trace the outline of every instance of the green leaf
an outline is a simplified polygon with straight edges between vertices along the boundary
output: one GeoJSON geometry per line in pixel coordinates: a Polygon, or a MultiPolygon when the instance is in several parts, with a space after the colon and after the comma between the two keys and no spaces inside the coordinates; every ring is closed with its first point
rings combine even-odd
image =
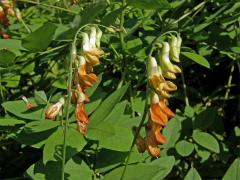
{"type": "Polygon", "coordinates": [[[216,153],[219,153],[219,145],[216,139],[211,135],[205,132],[201,132],[196,130],[194,130],[193,134],[193,138],[195,142],[207,149],[212,151],[216,153]]]}
{"type": "Polygon", "coordinates": [[[52,129],[60,125],[60,123],[55,121],[49,120],[41,120],[37,121],[33,121],[29,123],[26,124],[24,128],[25,132],[31,134],[31,133],[35,133],[42,132],[47,130],[52,129]]]}
{"type": "Polygon", "coordinates": [[[47,104],[48,100],[47,102],[47,97],[44,91],[35,91],[34,93],[34,97],[37,104],[47,104]]]}
{"type": "Polygon", "coordinates": [[[116,20],[119,15],[125,8],[121,7],[123,8],[119,8],[113,11],[112,11],[103,17],[101,21],[101,24],[107,26],[112,25],[114,24],[116,20]]]}
{"type": "Polygon", "coordinates": [[[12,39],[6,39],[8,40],[4,39],[0,39],[0,49],[10,49],[21,50],[25,49],[21,46],[21,42],[20,40],[12,39]]]}
{"type": "Polygon", "coordinates": [[[185,175],[184,180],[201,180],[201,178],[199,174],[195,168],[193,167],[191,167],[191,168],[188,172],[186,176],[185,175]]]}
{"type": "Polygon", "coordinates": [[[6,84],[5,85],[6,87],[10,87],[15,88],[13,87],[18,87],[21,76],[19,75],[11,75],[3,77],[3,80],[2,78],[1,82],[5,82],[6,84]]]}
{"type": "Polygon", "coordinates": [[[180,155],[184,157],[188,156],[192,153],[194,149],[194,145],[191,143],[185,140],[181,140],[183,141],[179,141],[176,145],[176,150],[178,153],[180,155]]]}
{"type": "Polygon", "coordinates": [[[92,100],[91,98],[91,101],[85,105],[85,109],[87,113],[87,114],[91,114],[100,104],[102,101],[102,99],[92,100]]]}
{"type": "MultiPolygon", "coordinates": [[[[22,101],[24,100],[21,100],[17,101],[9,101],[2,104],[3,108],[7,111],[15,115],[24,119],[34,120],[38,120],[45,119],[43,111],[44,111],[44,108],[41,106],[35,107],[29,110],[27,109],[26,104],[22,101]]],[[[28,101],[32,102],[31,100],[28,101]]],[[[32,104],[35,105],[35,103],[32,104]]]]}
{"type": "Polygon", "coordinates": [[[7,67],[13,64],[16,57],[16,56],[12,51],[5,49],[0,49],[0,67],[7,67]]]}
{"type": "Polygon", "coordinates": [[[156,174],[152,179],[152,180],[156,180],[163,179],[170,173],[174,165],[175,161],[175,160],[174,156],[165,156],[167,157],[162,157],[155,160],[150,163],[150,165],[155,165],[159,167],[159,170],[157,174],[156,172],[156,174]]]}
{"type": "Polygon", "coordinates": [[[98,140],[99,142],[99,146],[105,148],[118,151],[128,151],[131,145],[133,136],[132,137],[131,129],[123,127],[115,126],[117,125],[114,126],[105,122],[103,122],[97,125],[92,125],[90,122],[89,129],[87,134],[87,138],[93,140],[98,140]],[[117,142],[116,140],[117,138],[117,142]]]}
{"type": "Polygon", "coordinates": [[[175,143],[176,143],[180,136],[181,132],[181,122],[176,118],[172,118],[167,125],[163,130],[163,135],[166,139],[167,140],[167,144],[163,145],[164,147],[168,148],[173,147],[175,143]]]}
{"type": "Polygon", "coordinates": [[[103,148],[99,150],[101,151],[97,153],[97,157],[95,162],[96,162],[95,168],[97,169],[97,172],[102,173],[106,171],[108,171],[119,165],[124,161],[128,154],[128,152],[124,152],[111,150],[103,148]],[[109,158],[106,158],[107,157],[109,158]]]}
{"type": "Polygon", "coordinates": [[[9,118],[0,118],[0,126],[14,126],[18,124],[24,124],[26,123],[22,120],[9,118]]]}
{"type": "Polygon", "coordinates": [[[186,57],[203,66],[207,68],[210,68],[210,64],[209,63],[204,57],[199,55],[195,53],[189,52],[181,52],[181,54],[182,54],[186,57]]]}
{"type": "Polygon", "coordinates": [[[86,94],[89,96],[93,95],[93,93],[94,93],[101,82],[102,80],[102,74],[103,73],[99,74],[97,80],[93,85],[93,86],[90,87],[86,89],[86,94]]]}
{"type": "MultiPolygon", "coordinates": [[[[125,173],[124,179],[129,180],[138,180],[136,179],[150,180],[155,177],[158,172],[162,170],[161,169],[159,166],[155,165],[140,164],[137,164],[133,165],[128,165],[126,170],[125,173]]],[[[120,167],[112,171],[105,176],[104,180],[120,180],[124,167],[120,167]]]]}
{"type": "Polygon", "coordinates": [[[65,173],[68,180],[74,180],[79,179],[79,177],[84,180],[92,180],[92,175],[93,173],[91,169],[85,163],[80,157],[73,157],[75,158],[71,159],[66,163],[65,168],[65,173]]]}
{"type": "Polygon", "coordinates": [[[199,114],[196,117],[193,123],[193,124],[196,130],[198,128],[204,130],[211,126],[215,120],[216,120],[218,115],[217,112],[216,108],[209,108],[203,111],[199,114]]]}
{"type": "Polygon", "coordinates": [[[91,124],[95,124],[95,125],[99,123],[105,119],[111,112],[114,107],[120,100],[124,94],[125,94],[129,84],[126,85],[115,91],[110,95],[101,103],[99,107],[91,116],[91,124]]]}
{"type": "Polygon", "coordinates": [[[44,50],[48,47],[52,40],[54,36],[56,28],[58,27],[53,24],[48,22],[38,29],[30,34],[22,40],[22,46],[27,49],[31,51],[32,52],[39,52],[44,50]]]}
{"type": "MultiPolygon", "coordinates": [[[[146,164],[140,164],[142,163],[132,165],[128,165],[126,170],[125,173],[124,179],[131,180],[141,179],[152,180],[157,180],[162,179],[171,172],[172,167],[173,168],[175,161],[174,157],[173,156],[170,156],[161,158],[155,160],[150,163],[146,164]]],[[[117,180],[121,177],[123,170],[124,167],[120,167],[112,171],[106,175],[104,179],[107,180],[113,179],[117,180]]]]}
{"type": "Polygon", "coordinates": [[[144,9],[154,10],[159,9],[170,9],[171,7],[168,1],[166,0],[127,0],[127,3],[132,6],[137,8],[144,9]]]}
{"type": "Polygon", "coordinates": [[[51,134],[56,130],[54,129],[49,129],[49,130],[36,133],[30,133],[32,134],[27,133],[23,130],[19,133],[18,133],[16,137],[13,138],[18,142],[22,144],[29,145],[36,148],[39,148],[43,146],[48,138],[49,136],[50,138],[51,134]]]}
{"type": "MultiPolygon", "coordinates": [[[[62,159],[63,141],[63,137],[64,137],[62,128],[58,128],[58,130],[51,135],[47,140],[43,150],[43,163],[46,164],[49,160],[58,161],[62,159]]],[[[69,128],[67,134],[67,142],[66,155],[66,159],[70,159],[73,156],[78,152],[82,150],[86,143],[83,136],[80,133],[73,129],[69,128]]]]}
{"type": "Polygon", "coordinates": [[[209,158],[211,154],[208,150],[197,144],[195,144],[194,147],[197,153],[197,154],[201,159],[200,163],[201,162],[202,163],[209,159],[209,158]]]}
{"type": "Polygon", "coordinates": [[[88,7],[81,12],[80,17],[81,15],[80,20],[80,26],[82,26],[86,24],[91,23],[99,13],[105,9],[105,2],[101,0],[97,2],[97,3],[89,5],[88,7]]]}
{"type": "Polygon", "coordinates": [[[238,158],[234,160],[234,161],[228,169],[224,176],[223,176],[222,180],[239,180],[240,174],[240,159],[238,158]]]}

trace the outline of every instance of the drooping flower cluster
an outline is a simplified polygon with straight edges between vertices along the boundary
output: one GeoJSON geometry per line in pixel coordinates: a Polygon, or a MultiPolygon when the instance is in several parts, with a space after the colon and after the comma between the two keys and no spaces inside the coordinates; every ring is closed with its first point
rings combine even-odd
{"type": "Polygon", "coordinates": [[[92,86],[94,82],[96,82],[97,78],[96,74],[93,73],[93,66],[97,64],[99,64],[99,59],[104,53],[102,49],[100,47],[100,40],[102,35],[102,31],[98,28],[92,27],[89,35],[86,33],[82,33],[82,39],[83,37],[82,46],[82,50],[80,55],[77,55],[74,64],[74,76],[73,81],[75,88],[75,89],[72,93],[72,97],[73,101],[76,106],[75,112],[75,116],[77,121],[77,128],[80,133],[85,134],[87,131],[87,127],[89,123],[89,119],[87,113],[86,114],[84,103],[89,101],[88,95],[86,94],[86,90],[87,88],[92,86]]]}
{"type": "MultiPolygon", "coordinates": [[[[74,87],[71,96],[72,102],[75,106],[75,115],[77,122],[77,128],[80,133],[84,134],[87,132],[87,128],[89,123],[89,119],[87,114],[85,110],[85,102],[89,102],[89,98],[86,93],[86,89],[91,86],[96,82],[97,78],[96,74],[93,73],[93,66],[99,63],[99,59],[104,53],[100,46],[100,40],[102,35],[102,31],[98,28],[92,27],[89,35],[86,33],[82,33],[82,48],[80,53],[78,55],[76,47],[73,47],[72,51],[73,63],[73,83],[74,87]]],[[[45,113],[45,117],[48,119],[55,119],[55,118],[64,104],[64,100],[60,99],[57,103],[49,107],[45,113]]]]}
{"type": "Polygon", "coordinates": [[[146,135],[145,139],[140,136],[137,137],[136,142],[139,152],[143,152],[147,149],[150,155],[154,157],[160,157],[160,150],[158,145],[166,143],[166,140],[161,133],[162,129],[168,122],[169,118],[173,117],[174,113],[168,108],[168,100],[167,100],[170,96],[170,92],[177,90],[177,86],[172,82],[166,79],[176,79],[176,73],[180,73],[181,69],[176,65],[171,62],[172,61],[179,62],[179,57],[181,44],[182,40],[179,35],[176,37],[172,35],[169,42],[164,42],[161,44],[162,46],[158,53],[157,61],[155,57],[149,57],[148,62],[148,80],[150,87],[151,94],[150,99],[151,99],[149,111],[149,117],[148,122],[146,128],[146,135]]]}
{"type": "MultiPolygon", "coordinates": [[[[3,29],[7,29],[9,25],[8,15],[9,16],[14,16],[19,20],[21,19],[21,15],[19,9],[17,8],[15,8],[15,3],[13,1],[9,0],[1,0],[0,3],[0,23],[3,27],[3,29]]],[[[7,30],[4,30],[0,32],[3,38],[5,39],[9,39],[10,37],[6,31],[7,30]]]]}

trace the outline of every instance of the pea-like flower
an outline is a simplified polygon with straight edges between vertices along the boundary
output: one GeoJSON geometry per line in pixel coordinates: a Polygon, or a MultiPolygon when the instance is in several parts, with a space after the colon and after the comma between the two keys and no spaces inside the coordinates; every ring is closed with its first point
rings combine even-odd
{"type": "Polygon", "coordinates": [[[27,109],[32,109],[34,107],[32,103],[24,96],[21,97],[22,99],[25,103],[27,107],[27,109]]]}
{"type": "Polygon", "coordinates": [[[92,65],[99,64],[99,59],[104,53],[104,52],[100,47],[100,40],[102,32],[99,29],[97,33],[95,27],[92,27],[91,30],[90,35],[90,39],[87,33],[82,33],[83,39],[83,53],[85,58],[87,62],[88,63],[92,65]]]}
{"type": "Polygon", "coordinates": [[[64,98],[60,98],[58,102],[53,105],[52,105],[49,107],[48,108],[45,113],[45,118],[50,119],[54,119],[59,113],[62,108],[62,106],[63,106],[65,102],[64,98]]]}
{"type": "Polygon", "coordinates": [[[154,90],[156,92],[163,97],[167,98],[171,95],[167,92],[171,91],[175,91],[177,88],[177,86],[173,83],[170,81],[166,81],[161,73],[161,70],[157,63],[156,59],[154,57],[150,57],[148,60],[148,77],[150,84],[150,85],[154,90]]]}
{"type": "Polygon", "coordinates": [[[97,77],[94,73],[88,73],[87,75],[86,69],[87,71],[87,66],[85,58],[82,56],[78,56],[79,61],[78,74],[79,78],[79,82],[82,88],[85,89],[88,87],[92,86],[95,81],[96,83],[97,77]]]}
{"type": "Polygon", "coordinates": [[[162,44],[162,48],[160,52],[159,50],[159,63],[163,73],[164,74],[168,73],[166,72],[176,73],[180,73],[181,71],[181,70],[178,66],[171,63],[169,57],[170,50],[170,46],[169,46],[168,42],[163,42],[162,44]]]}

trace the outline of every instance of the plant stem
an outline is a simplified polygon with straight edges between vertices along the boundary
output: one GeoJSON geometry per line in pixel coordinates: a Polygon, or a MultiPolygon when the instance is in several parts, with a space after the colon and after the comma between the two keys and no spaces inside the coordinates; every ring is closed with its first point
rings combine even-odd
{"type": "MultiPolygon", "coordinates": [[[[189,106],[189,101],[187,93],[187,87],[185,81],[183,70],[182,70],[181,77],[182,82],[183,86],[183,88],[185,99],[184,97],[185,101],[185,105],[188,106],[189,106]]],[[[183,69],[182,67],[181,65],[181,69],[183,69]]]]}
{"type": "Polygon", "coordinates": [[[70,13],[74,14],[78,14],[78,12],[72,11],[68,9],[62,8],[60,7],[47,4],[45,4],[29,0],[18,0],[19,2],[23,2],[33,4],[47,7],[56,9],[70,13]]]}
{"type": "Polygon", "coordinates": [[[226,92],[224,97],[224,101],[228,100],[230,91],[231,83],[232,83],[233,73],[235,68],[234,67],[234,63],[233,63],[230,70],[230,74],[228,80],[226,92]]]}
{"type": "MultiPolygon", "coordinates": [[[[119,33],[120,40],[122,51],[124,51],[125,46],[124,37],[124,21],[125,9],[123,9],[123,10],[120,17],[120,29],[121,31],[119,33]]],[[[123,84],[125,80],[126,71],[125,73],[126,68],[124,68],[125,66],[125,59],[126,59],[124,54],[123,52],[122,66],[121,74],[121,78],[119,83],[117,87],[118,90],[123,84]]],[[[126,4],[126,0],[122,0],[122,8],[124,8],[126,4]]]]}
{"type": "Polygon", "coordinates": [[[76,47],[77,37],[78,35],[84,27],[88,26],[90,24],[86,24],[78,29],[75,34],[74,39],[71,45],[70,55],[69,70],[68,80],[67,99],[66,116],[66,118],[64,126],[64,132],[63,147],[62,162],[61,179],[62,180],[64,180],[65,162],[66,160],[66,154],[67,136],[68,124],[69,119],[70,105],[71,101],[72,85],[72,76],[73,62],[75,57],[74,53],[72,53],[73,51],[76,47]]]}
{"type": "MultiPolygon", "coordinates": [[[[66,118],[64,126],[64,132],[63,147],[62,164],[61,179],[64,180],[65,165],[66,157],[66,153],[67,137],[67,133],[69,121],[69,115],[70,109],[71,97],[72,81],[72,65],[74,58],[73,54],[72,53],[70,54],[69,69],[68,80],[67,101],[66,114],[66,118]]],[[[69,52],[72,52],[72,49],[75,48],[75,43],[73,42],[71,46],[71,51],[69,52]]]]}
{"type": "Polygon", "coordinates": [[[123,180],[124,176],[125,175],[129,160],[130,160],[132,150],[135,144],[135,142],[143,125],[147,115],[148,109],[148,86],[147,84],[146,93],[145,102],[143,115],[141,120],[137,128],[135,133],[134,138],[131,145],[127,158],[125,164],[120,180],[123,180]]]}
{"type": "Polygon", "coordinates": [[[31,30],[24,21],[22,18],[21,20],[20,20],[24,27],[30,35],[31,31],[32,32],[31,30]]]}
{"type": "Polygon", "coordinates": [[[197,10],[201,8],[205,5],[206,2],[204,1],[202,2],[197,5],[192,9],[188,12],[182,15],[180,18],[173,22],[173,24],[177,23],[186,18],[187,16],[188,18],[190,14],[197,10]]]}

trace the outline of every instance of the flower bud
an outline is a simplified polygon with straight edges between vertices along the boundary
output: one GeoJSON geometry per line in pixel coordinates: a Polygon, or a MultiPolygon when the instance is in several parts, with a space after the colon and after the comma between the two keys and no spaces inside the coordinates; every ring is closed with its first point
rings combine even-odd
{"type": "Polygon", "coordinates": [[[32,109],[34,107],[32,103],[28,101],[28,99],[24,96],[21,97],[22,99],[25,103],[27,107],[27,109],[32,109]]]}
{"type": "Polygon", "coordinates": [[[177,37],[177,46],[178,54],[180,54],[181,47],[182,41],[182,37],[181,39],[180,34],[178,34],[177,37]]]}
{"type": "Polygon", "coordinates": [[[96,47],[99,48],[100,48],[100,43],[102,35],[102,31],[98,28],[97,30],[96,39],[96,47]]]}
{"type": "Polygon", "coordinates": [[[177,66],[171,63],[169,57],[170,47],[168,43],[167,42],[163,42],[162,45],[163,46],[162,49],[161,53],[159,53],[159,59],[160,63],[159,61],[160,66],[164,73],[165,72],[169,72],[167,71],[174,73],[180,73],[181,71],[181,69],[177,66]]]}
{"type": "Polygon", "coordinates": [[[146,141],[147,149],[149,153],[152,157],[159,157],[160,155],[160,150],[157,144],[151,137],[147,137],[145,141],[146,141]]]}
{"type": "Polygon", "coordinates": [[[164,72],[162,73],[165,78],[172,79],[176,79],[176,75],[174,73],[170,72],[164,72]]]}
{"type": "Polygon", "coordinates": [[[83,40],[82,41],[82,45],[83,51],[89,51],[90,49],[90,44],[89,37],[87,33],[83,32],[82,35],[83,40]]]}
{"type": "Polygon", "coordinates": [[[154,57],[149,57],[148,60],[148,64],[147,68],[148,76],[149,77],[153,75],[158,75],[159,74],[157,61],[156,60],[154,57]]]}
{"type": "Polygon", "coordinates": [[[18,8],[14,8],[14,10],[17,20],[20,21],[22,20],[22,18],[20,10],[18,8]]]}
{"type": "Polygon", "coordinates": [[[156,104],[160,102],[158,94],[153,91],[151,91],[150,99],[151,103],[152,104],[156,104]]]}
{"type": "Polygon", "coordinates": [[[139,135],[136,139],[136,141],[135,142],[139,153],[144,153],[146,149],[146,146],[144,138],[139,135]]]}
{"type": "Polygon", "coordinates": [[[176,62],[179,62],[179,52],[177,47],[178,45],[178,41],[177,37],[173,36],[172,35],[169,42],[170,46],[170,59],[176,62]]]}
{"type": "Polygon", "coordinates": [[[73,46],[72,44],[71,55],[74,61],[77,59],[77,51],[76,46],[73,46]]]}
{"type": "Polygon", "coordinates": [[[89,39],[90,45],[90,50],[92,48],[96,48],[96,28],[95,27],[91,27],[90,36],[90,41],[89,39]]]}
{"type": "Polygon", "coordinates": [[[65,102],[64,98],[60,98],[60,100],[55,104],[50,106],[45,113],[45,118],[50,119],[54,119],[59,113],[61,109],[65,102]]]}

